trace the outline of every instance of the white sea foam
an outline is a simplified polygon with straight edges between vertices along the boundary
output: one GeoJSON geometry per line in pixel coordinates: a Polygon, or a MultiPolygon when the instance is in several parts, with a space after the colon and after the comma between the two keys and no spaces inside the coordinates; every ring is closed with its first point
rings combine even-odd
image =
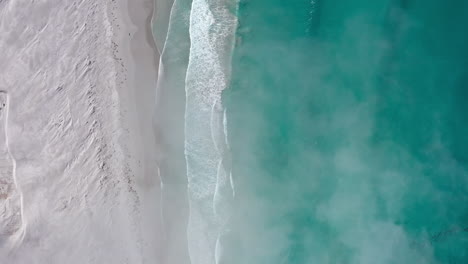
{"type": "Polygon", "coordinates": [[[189,196],[191,207],[191,217],[189,225],[189,242],[192,264],[216,263],[216,248],[221,246],[218,241],[229,215],[229,208],[233,192],[230,179],[229,148],[226,138],[224,109],[221,99],[221,92],[229,86],[231,57],[237,24],[235,13],[237,6],[237,1],[233,0],[216,1],[212,0],[194,0],[190,18],[190,36],[191,42],[190,57],[186,80],[186,111],[185,120],[187,165],[189,184],[189,196]]]}

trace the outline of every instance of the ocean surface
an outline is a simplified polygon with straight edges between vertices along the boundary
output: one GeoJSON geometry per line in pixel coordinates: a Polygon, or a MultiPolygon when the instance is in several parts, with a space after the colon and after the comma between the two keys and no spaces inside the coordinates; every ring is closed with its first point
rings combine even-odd
{"type": "Polygon", "coordinates": [[[248,1],[175,0],[170,17],[157,16],[152,25],[158,47],[162,51],[159,90],[167,92],[168,100],[160,102],[158,110],[174,114],[158,120],[163,136],[160,141],[174,143],[165,145],[167,172],[160,171],[165,194],[176,200],[180,210],[163,209],[163,216],[179,220],[166,223],[169,238],[167,263],[299,264],[306,263],[376,264],[407,263],[468,263],[468,107],[465,101],[468,97],[468,1],[407,0],[357,1],[266,0],[248,1]]]}
{"type": "Polygon", "coordinates": [[[232,64],[232,81],[222,95],[227,114],[227,127],[232,157],[232,176],[236,191],[228,250],[230,254],[223,263],[265,264],[326,263],[468,263],[468,106],[465,101],[468,97],[468,1],[380,1],[240,0],[237,32],[232,64]]]}

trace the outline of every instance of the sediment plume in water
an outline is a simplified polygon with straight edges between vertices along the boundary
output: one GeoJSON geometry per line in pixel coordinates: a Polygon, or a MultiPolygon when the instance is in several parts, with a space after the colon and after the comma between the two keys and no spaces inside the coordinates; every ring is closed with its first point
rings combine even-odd
{"type": "Polygon", "coordinates": [[[459,263],[466,261],[466,233],[461,232],[467,224],[466,194],[467,184],[466,139],[460,134],[468,128],[464,113],[468,110],[459,99],[466,96],[466,55],[467,35],[462,33],[468,9],[463,1],[449,4],[436,1],[293,1],[240,1],[236,47],[234,51],[231,87],[222,94],[227,109],[228,131],[232,155],[232,173],[236,188],[232,225],[235,230],[231,250],[232,263],[459,263]],[[437,235],[454,229],[442,240],[437,235]]]}

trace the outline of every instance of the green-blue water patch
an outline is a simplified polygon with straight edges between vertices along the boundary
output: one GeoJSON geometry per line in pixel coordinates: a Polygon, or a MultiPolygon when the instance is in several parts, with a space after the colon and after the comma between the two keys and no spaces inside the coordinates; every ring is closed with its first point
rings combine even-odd
{"type": "Polygon", "coordinates": [[[236,200],[232,229],[230,263],[262,264],[270,263],[468,263],[468,139],[468,107],[465,101],[468,97],[468,35],[465,31],[468,20],[468,4],[464,1],[343,1],[277,0],[241,1],[239,5],[237,43],[234,51],[231,87],[223,93],[223,99],[227,109],[228,129],[232,153],[236,200]]]}

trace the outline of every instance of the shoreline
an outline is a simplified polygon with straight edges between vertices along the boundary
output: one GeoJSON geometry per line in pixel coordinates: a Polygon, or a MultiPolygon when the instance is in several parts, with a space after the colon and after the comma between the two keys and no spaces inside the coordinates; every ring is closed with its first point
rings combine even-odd
{"type": "Polygon", "coordinates": [[[117,43],[121,64],[124,70],[120,77],[118,90],[121,113],[121,124],[125,133],[118,139],[124,150],[125,173],[134,204],[133,213],[133,223],[144,263],[148,261],[160,258],[162,232],[160,210],[161,203],[160,194],[160,182],[157,173],[156,159],[155,155],[157,146],[154,135],[152,121],[153,120],[159,57],[151,31],[151,23],[153,15],[153,0],[120,0],[115,2],[118,9],[117,16],[121,23],[113,23],[114,31],[113,39],[117,43]]]}

